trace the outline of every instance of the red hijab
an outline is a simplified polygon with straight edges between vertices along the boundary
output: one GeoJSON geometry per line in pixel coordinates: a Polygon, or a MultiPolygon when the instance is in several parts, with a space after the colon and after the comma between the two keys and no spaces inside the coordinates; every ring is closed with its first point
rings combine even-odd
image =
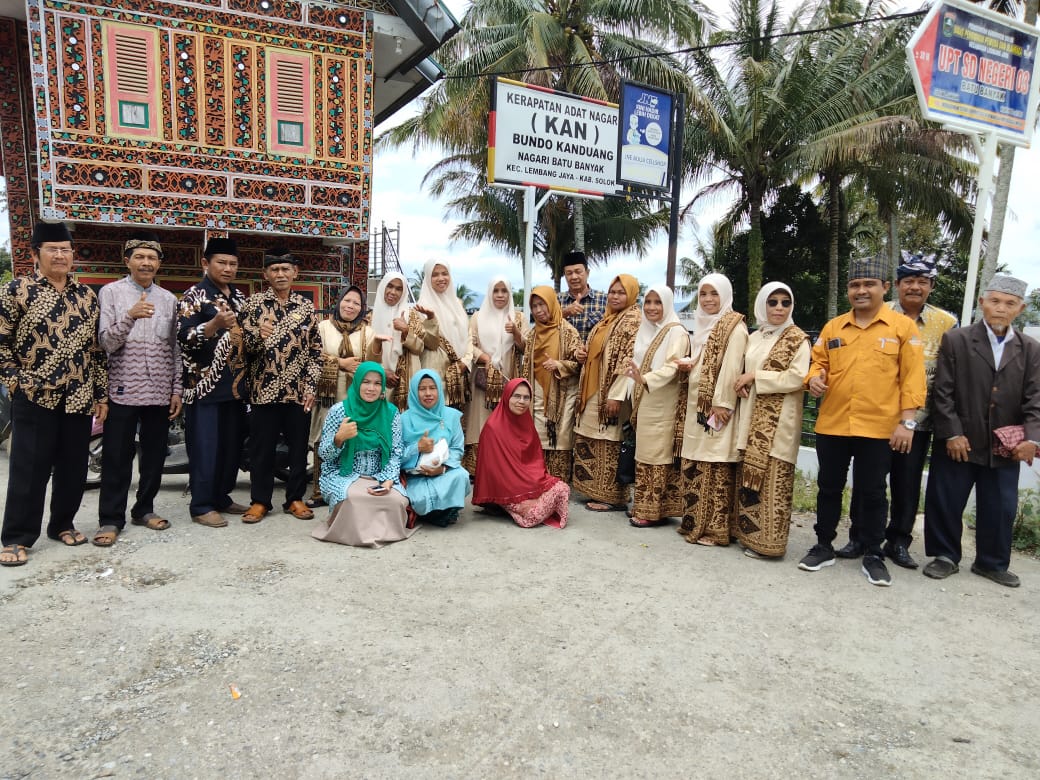
{"type": "Polygon", "coordinates": [[[527,379],[517,378],[509,381],[503,389],[501,400],[489,417],[480,434],[477,464],[472,503],[476,505],[510,505],[541,496],[559,480],[547,472],[541,445],[530,410],[518,416],[509,409],[509,399],[522,383],[533,393],[527,379]]]}

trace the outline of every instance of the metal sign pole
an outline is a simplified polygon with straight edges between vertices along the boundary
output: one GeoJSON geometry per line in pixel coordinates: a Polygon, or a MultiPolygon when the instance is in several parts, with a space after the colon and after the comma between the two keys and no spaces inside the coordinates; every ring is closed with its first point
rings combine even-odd
{"type": "Polygon", "coordinates": [[[981,246],[991,191],[993,190],[993,178],[997,151],[998,139],[995,133],[990,132],[983,135],[984,141],[979,151],[978,188],[965,291],[960,325],[965,326],[971,324],[976,292],[976,280],[979,269],[981,246]]]}

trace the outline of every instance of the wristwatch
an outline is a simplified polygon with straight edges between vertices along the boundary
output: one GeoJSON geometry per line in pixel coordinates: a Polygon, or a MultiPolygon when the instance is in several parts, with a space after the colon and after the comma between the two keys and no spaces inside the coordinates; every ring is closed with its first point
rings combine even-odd
{"type": "Polygon", "coordinates": [[[917,421],[913,419],[909,419],[907,420],[901,420],[901,424],[907,429],[911,431],[916,430],[917,426],[917,421]]]}

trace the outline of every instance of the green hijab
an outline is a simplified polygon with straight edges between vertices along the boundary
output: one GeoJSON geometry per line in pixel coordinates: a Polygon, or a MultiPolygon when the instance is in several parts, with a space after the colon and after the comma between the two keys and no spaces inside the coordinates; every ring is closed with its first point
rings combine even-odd
{"type": "Polygon", "coordinates": [[[345,419],[356,422],[359,435],[346,441],[340,455],[340,475],[347,476],[353,473],[355,454],[360,451],[381,450],[381,467],[385,467],[389,459],[392,443],[392,425],[397,409],[385,400],[386,380],[385,372],[381,364],[371,361],[361,362],[357,368],[345,399],[342,403],[345,419]],[[383,392],[375,402],[365,402],[360,395],[361,383],[369,372],[379,374],[383,392]]]}

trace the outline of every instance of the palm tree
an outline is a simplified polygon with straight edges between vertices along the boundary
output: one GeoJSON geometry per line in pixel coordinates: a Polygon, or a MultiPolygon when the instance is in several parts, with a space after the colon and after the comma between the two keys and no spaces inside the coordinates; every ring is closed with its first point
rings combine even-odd
{"type": "MultiPolygon", "coordinates": [[[[385,146],[439,147],[447,152],[446,160],[430,172],[445,187],[454,186],[454,208],[472,220],[452,236],[471,241],[490,241],[501,246],[523,246],[512,237],[519,234],[515,195],[489,188],[482,174],[487,148],[487,120],[490,98],[488,73],[498,73],[574,94],[606,100],[618,99],[620,80],[627,78],[673,91],[686,91],[688,84],[683,64],[667,51],[699,40],[709,14],[697,0],[474,0],[461,22],[461,31],[437,53],[449,76],[424,99],[419,114],[383,135],[378,142],[385,146]]],[[[558,281],[558,259],[580,242],[591,260],[603,259],[615,252],[648,245],[650,235],[639,232],[660,227],[646,202],[622,201],[626,208],[589,202],[579,204],[564,196],[551,198],[539,216],[539,249],[558,281]],[[607,226],[604,214],[611,219],[635,223],[631,228],[607,226]],[[620,246],[609,242],[616,237],[623,242],[620,246]]]]}
{"type": "Polygon", "coordinates": [[[456,296],[462,303],[464,309],[468,310],[473,307],[476,300],[476,292],[472,290],[464,283],[460,283],[456,288],[456,296]]]}

